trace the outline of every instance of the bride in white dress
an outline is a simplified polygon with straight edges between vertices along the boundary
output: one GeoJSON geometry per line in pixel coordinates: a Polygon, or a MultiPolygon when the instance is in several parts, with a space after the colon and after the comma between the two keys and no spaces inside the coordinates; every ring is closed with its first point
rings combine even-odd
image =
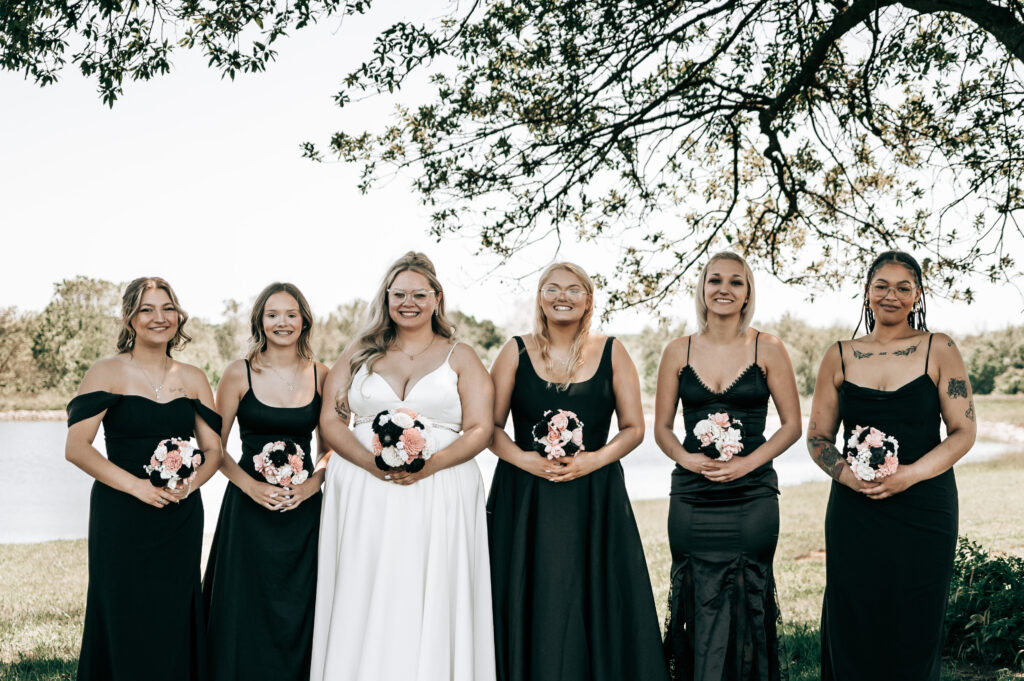
{"type": "Polygon", "coordinates": [[[429,258],[411,251],[394,263],[385,276],[371,311],[372,321],[333,366],[325,386],[320,433],[335,452],[327,466],[320,534],[311,681],[492,681],[495,677],[493,628],[483,483],[474,456],[487,446],[492,432],[493,388],[488,374],[471,347],[452,340],[454,329],[445,317],[443,293],[429,258]],[[370,451],[372,417],[381,411],[401,407],[413,410],[432,422],[438,450],[417,473],[379,470],[370,451]]]}

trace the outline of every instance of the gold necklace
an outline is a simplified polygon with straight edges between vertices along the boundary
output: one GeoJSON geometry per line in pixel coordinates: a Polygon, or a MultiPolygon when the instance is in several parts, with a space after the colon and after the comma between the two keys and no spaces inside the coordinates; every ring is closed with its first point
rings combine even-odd
{"type": "Polygon", "coordinates": [[[436,340],[437,336],[433,334],[431,341],[424,348],[419,351],[415,353],[411,354],[406,351],[401,347],[396,344],[394,347],[409,358],[409,360],[413,360],[416,357],[422,354],[432,346],[436,340]]]}
{"type": "Polygon", "coordinates": [[[293,370],[292,375],[292,381],[290,382],[282,376],[278,370],[271,365],[267,365],[277,376],[279,379],[287,385],[290,392],[293,392],[294,390],[296,379],[298,372],[297,370],[293,370]]]}
{"type": "Polygon", "coordinates": [[[161,382],[159,386],[154,383],[147,371],[140,364],[135,365],[141,370],[154,393],[157,400],[161,399],[160,391],[164,388],[164,383],[166,379],[168,371],[166,358],[163,363],[164,368],[161,382]]]}

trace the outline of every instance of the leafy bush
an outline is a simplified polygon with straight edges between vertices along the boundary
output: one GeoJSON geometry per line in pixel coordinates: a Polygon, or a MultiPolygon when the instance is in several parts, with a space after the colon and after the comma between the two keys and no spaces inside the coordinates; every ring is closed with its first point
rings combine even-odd
{"type": "Polygon", "coordinates": [[[1024,671],[1024,560],[1013,556],[990,556],[981,546],[965,537],[960,537],[954,562],[954,570],[946,616],[947,634],[945,654],[956,659],[987,666],[1000,666],[1024,671]]]}

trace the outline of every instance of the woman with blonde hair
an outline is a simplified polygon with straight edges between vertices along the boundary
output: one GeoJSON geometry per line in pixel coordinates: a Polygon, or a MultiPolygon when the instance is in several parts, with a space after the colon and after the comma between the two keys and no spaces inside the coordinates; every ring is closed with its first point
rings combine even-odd
{"type": "Polygon", "coordinates": [[[655,441],[676,464],[672,477],[668,528],[672,559],[669,619],[664,640],[671,678],[689,681],[767,681],[781,678],[773,563],[779,528],[778,479],[771,462],[799,438],[801,431],[799,399],[793,370],[784,345],[774,336],[749,328],[756,304],[753,274],[743,257],[729,251],[713,255],[700,273],[695,295],[699,333],[670,341],[660,362],[655,408],[655,441]],[[764,436],[769,397],[774,401],[781,424],[768,440],[764,436]],[[685,431],[679,435],[674,429],[676,409],[681,402],[685,431]]]}
{"type": "Polygon", "coordinates": [[[483,483],[474,458],[491,440],[493,389],[485,368],[470,347],[454,339],[454,328],[445,314],[446,297],[431,261],[421,253],[409,252],[390,267],[369,310],[371,321],[330,370],[320,424],[322,436],[335,452],[328,463],[321,525],[311,678],[315,681],[487,681],[494,678],[493,640],[483,483]]]}
{"type": "Polygon", "coordinates": [[[294,284],[277,282],[268,285],[257,297],[250,315],[249,355],[228,365],[217,388],[217,406],[224,420],[221,436],[225,447],[236,417],[239,425],[243,453],[237,462],[226,455],[221,470],[229,479],[208,560],[203,586],[210,657],[210,678],[219,681],[304,681],[309,678],[323,466],[313,467],[325,449],[314,436],[321,408],[321,392],[328,370],[313,357],[310,340],[315,322],[308,301],[294,284]]]}
{"type": "Polygon", "coordinates": [[[625,487],[621,459],[643,441],[644,423],[637,371],[620,341],[589,329],[594,310],[594,287],[588,275],[577,265],[563,262],[550,265],[541,275],[536,296],[536,322],[533,334],[515,337],[501,351],[492,369],[495,390],[493,451],[499,458],[488,500],[488,513],[498,677],[501,681],[662,681],[666,679],[657,618],[642,546],[625,487]],[[515,434],[514,440],[503,430],[511,410],[515,434]],[[619,431],[607,440],[614,413],[619,431]]]}
{"type": "Polygon", "coordinates": [[[168,283],[159,277],[134,279],[126,288],[122,302],[122,326],[116,346],[118,353],[93,365],[83,379],[78,395],[69,403],[66,458],[95,479],[90,500],[88,547],[89,580],[85,622],[77,676],[80,681],[194,681],[206,679],[200,576],[204,510],[198,488],[214,474],[221,461],[220,425],[208,379],[200,369],[174,360],[170,353],[190,340],[184,327],[188,318],[168,283]],[[106,458],[92,444],[102,422],[105,434],[106,458]],[[160,654],[154,654],[154,641],[159,641],[160,654]],[[198,449],[188,441],[195,436],[198,449]]]}

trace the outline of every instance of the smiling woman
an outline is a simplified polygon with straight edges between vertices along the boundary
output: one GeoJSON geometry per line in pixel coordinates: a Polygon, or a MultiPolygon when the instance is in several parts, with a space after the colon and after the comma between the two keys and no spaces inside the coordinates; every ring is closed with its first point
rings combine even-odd
{"type": "Polygon", "coordinates": [[[171,359],[171,351],[189,340],[183,328],[187,318],[168,283],[160,278],[140,278],[130,283],[124,293],[117,355],[97,362],[86,374],[78,395],[68,405],[67,459],[95,478],[90,503],[89,530],[89,588],[78,676],[80,680],[128,681],[138,679],[193,681],[205,679],[206,650],[203,642],[199,577],[204,508],[197,489],[213,475],[221,461],[221,419],[213,410],[213,396],[203,371],[171,359]],[[157,632],[164,646],[176,653],[155,663],[150,648],[157,632]],[[105,433],[107,458],[91,446],[102,421],[105,433]],[[198,439],[200,452],[187,443],[193,434],[198,439]]]}

